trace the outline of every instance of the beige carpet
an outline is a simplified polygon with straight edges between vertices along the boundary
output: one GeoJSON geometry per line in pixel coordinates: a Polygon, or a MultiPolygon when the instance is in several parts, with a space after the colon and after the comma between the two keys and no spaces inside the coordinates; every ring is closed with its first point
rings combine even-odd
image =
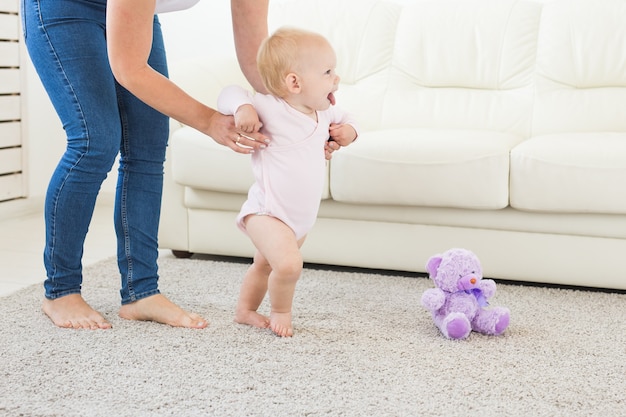
{"type": "Polygon", "coordinates": [[[511,326],[503,336],[491,337],[474,334],[467,340],[458,342],[443,340],[419,302],[422,291],[432,285],[426,278],[379,275],[375,273],[306,269],[297,289],[294,316],[296,335],[291,339],[279,339],[266,331],[233,324],[232,314],[245,264],[203,259],[178,260],[164,257],[161,261],[161,289],[176,302],[211,319],[210,328],[200,331],[177,329],[154,324],[123,321],[116,316],[119,284],[113,259],[86,269],[85,297],[113,323],[112,331],[75,331],[55,328],[40,311],[41,287],[33,286],[0,300],[0,416],[122,417],[127,416],[596,416],[626,416],[626,295],[555,289],[500,284],[492,305],[507,305],[512,311],[511,326]]]}

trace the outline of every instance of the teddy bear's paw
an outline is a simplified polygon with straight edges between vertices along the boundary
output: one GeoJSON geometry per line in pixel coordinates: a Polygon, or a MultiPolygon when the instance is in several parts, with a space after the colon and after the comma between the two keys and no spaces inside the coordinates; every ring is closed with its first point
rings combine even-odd
{"type": "Polygon", "coordinates": [[[488,335],[499,335],[503,333],[509,325],[510,319],[510,312],[508,308],[504,307],[496,307],[492,309],[484,309],[480,310],[474,319],[473,324],[473,330],[488,335]]]}
{"type": "Polygon", "coordinates": [[[421,302],[422,306],[431,311],[437,310],[443,306],[445,302],[445,296],[444,292],[437,288],[432,288],[424,291],[421,298],[421,302]]]}
{"type": "Polygon", "coordinates": [[[471,331],[471,325],[468,319],[464,314],[460,313],[452,313],[448,315],[442,324],[442,330],[445,336],[451,339],[463,339],[468,337],[471,331]]]}
{"type": "Polygon", "coordinates": [[[509,324],[510,320],[510,313],[508,309],[502,308],[499,315],[498,315],[496,324],[494,329],[495,331],[494,335],[499,335],[503,333],[505,331],[509,324]]]}

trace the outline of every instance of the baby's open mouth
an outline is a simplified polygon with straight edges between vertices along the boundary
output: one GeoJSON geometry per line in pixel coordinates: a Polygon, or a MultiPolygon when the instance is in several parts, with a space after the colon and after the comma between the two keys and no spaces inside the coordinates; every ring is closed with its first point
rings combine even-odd
{"type": "Polygon", "coordinates": [[[331,105],[335,105],[336,99],[335,101],[335,97],[333,93],[334,92],[332,92],[328,94],[327,99],[330,101],[331,105]]]}

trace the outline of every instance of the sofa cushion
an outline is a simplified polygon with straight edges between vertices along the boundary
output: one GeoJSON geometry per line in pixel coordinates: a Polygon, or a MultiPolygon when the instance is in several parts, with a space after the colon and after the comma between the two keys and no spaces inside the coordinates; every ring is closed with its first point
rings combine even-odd
{"type": "Polygon", "coordinates": [[[624,190],[626,182],[626,133],[568,133],[538,136],[525,141],[511,151],[511,206],[518,209],[538,211],[572,213],[609,213],[622,214],[626,213],[626,194],[624,190]]]}
{"type": "Polygon", "coordinates": [[[523,139],[513,134],[491,131],[428,129],[397,129],[363,132],[355,143],[342,149],[333,156],[330,173],[331,194],[334,200],[341,202],[394,205],[409,205],[431,207],[449,207],[479,209],[499,209],[508,206],[509,166],[509,151],[523,139]]]}
{"type": "Polygon", "coordinates": [[[248,155],[239,154],[224,146],[218,144],[211,138],[189,127],[184,127],[174,132],[170,141],[172,160],[172,171],[174,180],[178,183],[189,187],[217,191],[239,193],[246,193],[253,181],[252,172],[248,155]]]}
{"type": "Polygon", "coordinates": [[[568,132],[621,132],[626,131],[626,121],[623,104],[626,100],[626,57],[624,53],[626,42],[626,3],[622,0],[559,0],[548,2],[544,5],[539,33],[540,39],[537,52],[536,73],[536,100],[533,119],[533,135],[544,135],[568,132]]]}
{"type": "Polygon", "coordinates": [[[517,135],[528,137],[530,132],[534,87],[533,80],[537,41],[537,29],[540,21],[541,3],[509,0],[460,1],[459,0],[410,2],[403,11],[398,24],[393,62],[389,72],[388,88],[380,101],[382,105],[379,128],[410,128],[476,129],[486,131],[504,131],[517,135]]]}
{"type": "Polygon", "coordinates": [[[431,87],[466,87],[479,89],[500,90],[516,89],[531,84],[536,51],[537,31],[541,14],[541,4],[512,0],[449,1],[425,1],[413,2],[403,10],[397,28],[394,58],[394,66],[412,77],[421,85],[431,87]]]}

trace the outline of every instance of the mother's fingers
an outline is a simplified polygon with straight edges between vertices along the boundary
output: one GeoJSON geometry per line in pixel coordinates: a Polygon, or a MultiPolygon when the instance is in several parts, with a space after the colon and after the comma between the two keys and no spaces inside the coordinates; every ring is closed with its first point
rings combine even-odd
{"type": "Polygon", "coordinates": [[[257,132],[255,133],[243,133],[239,132],[235,140],[235,144],[240,147],[244,147],[250,149],[262,149],[266,147],[270,140],[265,136],[257,132]]]}
{"type": "Polygon", "coordinates": [[[270,139],[258,132],[252,133],[244,133],[235,127],[234,117],[215,112],[209,119],[209,126],[203,132],[220,144],[228,147],[234,151],[240,153],[247,154],[266,146],[270,139]]]}

